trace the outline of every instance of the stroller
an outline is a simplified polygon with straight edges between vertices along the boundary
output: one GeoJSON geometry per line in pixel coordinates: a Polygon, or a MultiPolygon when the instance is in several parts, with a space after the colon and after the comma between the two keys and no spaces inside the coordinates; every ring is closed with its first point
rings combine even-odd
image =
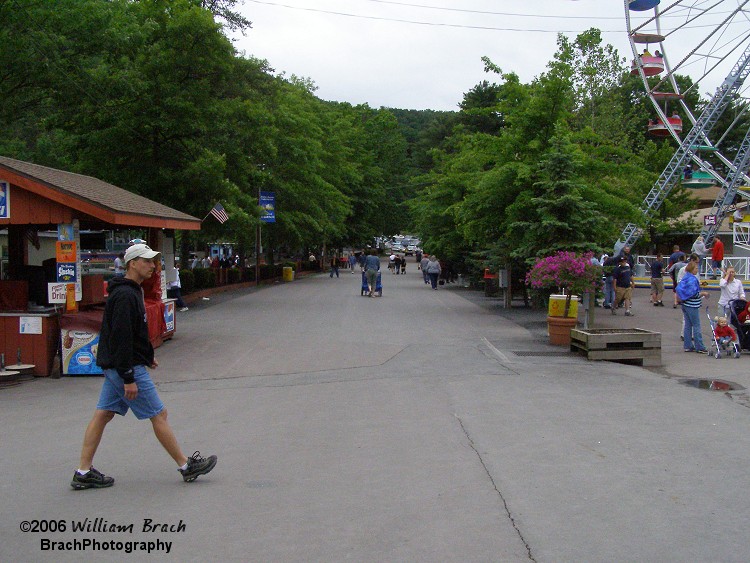
{"type": "MultiPolygon", "coordinates": [[[[717,337],[715,331],[717,324],[711,316],[709,307],[707,305],[706,309],[712,336],[713,343],[710,353],[717,359],[721,359],[722,355],[726,354],[726,356],[734,355],[735,358],[739,358],[741,354],[741,346],[736,342],[728,337],[717,337]]],[[[740,339],[739,332],[736,327],[732,326],[738,334],[738,340],[740,339]]]]}
{"type": "Polygon", "coordinates": [[[728,320],[737,333],[741,349],[750,349],[750,324],[743,324],[740,320],[740,314],[744,311],[747,306],[747,300],[730,300],[726,307],[728,320]]]}
{"type": "MultiPolygon", "coordinates": [[[[377,296],[382,297],[382,282],[381,273],[379,270],[377,274],[376,284],[373,293],[379,295],[377,296]]],[[[361,296],[363,296],[368,293],[369,293],[368,282],[365,271],[362,271],[361,296]]]]}

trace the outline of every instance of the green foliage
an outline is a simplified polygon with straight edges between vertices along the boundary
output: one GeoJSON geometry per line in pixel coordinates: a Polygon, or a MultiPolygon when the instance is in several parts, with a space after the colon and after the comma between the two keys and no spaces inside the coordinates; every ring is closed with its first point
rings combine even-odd
{"type": "Polygon", "coordinates": [[[238,268],[230,268],[227,273],[227,279],[228,283],[238,283],[242,281],[243,274],[242,269],[238,268]]]}
{"type": "Polygon", "coordinates": [[[215,269],[209,268],[197,268],[193,270],[195,281],[195,289],[197,290],[215,287],[217,282],[215,269]]]}
{"type": "Polygon", "coordinates": [[[188,269],[180,270],[181,293],[185,294],[189,294],[195,290],[196,282],[194,272],[194,270],[188,269]]]}
{"type": "Polygon", "coordinates": [[[325,243],[340,245],[361,244],[393,223],[403,199],[407,167],[406,143],[394,115],[387,111],[325,102],[315,97],[311,80],[274,75],[267,62],[237,53],[223,31],[234,29],[247,30],[250,23],[236,11],[237,0],[158,0],[146,2],[85,0],[63,0],[53,3],[22,3],[15,9],[0,7],[0,37],[5,41],[0,57],[3,64],[0,153],[72,171],[89,174],[201,218],[220,200],[231,219],[222,225],[210,219],[203,223],[203,231],[186,236],[192,245],[230,238],[245,248],[252,248],[259,215],[257,195],[259,189],[277,192],[277,223],[264,226],[264,241],[269,249],[286,247],[292,250],[325,243]]]}
{"type": "Polygon", "coordinates": [[[576,172],[576,149],[564,135],[558,134],[552,140],[550,149],[542,159],[538,168],[539,181],[534,184],[533,189],[524,191],[507,210],[509,237],[515,241],[510,256],[524,259],[530,264],[539,258],[550,255],[557,251],[568,250],[578,252],[599,251],[600,247],[594,243],[600,230],[604,228],[608,220],[595,203],[585,199],[582,194],[585,188],[576,172]]]}
{"type": "MultiPolygon", "coordinates": [[[[253,248],[259,217],[258,190],[276,192],[277,223],[263,225],[263,244],[271,256],[275,250],[367,245],[374,236],[412,230],[421,237],[424,248],[464,268],[523,261],[556,248],[595,248],[612,244],[624,223],[641,221],[639,206],[673,152],[670,142],[648,140],[644,125],[653,112],[642,96],[642,85],[628,73],[616,51],[593,28],[572,39],[562,36],[548,69],[526,85],[485,57],[481,62],[493,80],[484,80],[465,93],[457,112],[376,109],[320,100],[310,79],[275,74],[269,63],[235,51],[226,30],[248,31],[250,24],[237,10],[238,0],[110,0],[61,0],[50,2],[0,4],[0,64],[3,70],[0,85],[0,154],[98,177],[200,218],[219,200],[231,218],[223,225],[209,218],[199,233],[183,233],[183,252],[215,240],[234,240],[240,248],[253,248]]],[[[685,225],[674,220],[691,205],[686,193],[677,188],[649,229],[651,240],[685,225]]],[[[745,101],[737,100],[722,123],[738,116],[740,125],[726,137],[728,151],[736,150],[750,118],[743,114],[745,101]]],[[[216,284],[213,270],[194,269],[195,289],[216,284]]],[[[702,103],[695,87],[684,101],[698,114],[702,103]]],[[[273,277],[276,267],[268,266],[263,276],[273,277]]],[[[675,77],[682,86],[689,86],[689,78],[675,77]]]]}

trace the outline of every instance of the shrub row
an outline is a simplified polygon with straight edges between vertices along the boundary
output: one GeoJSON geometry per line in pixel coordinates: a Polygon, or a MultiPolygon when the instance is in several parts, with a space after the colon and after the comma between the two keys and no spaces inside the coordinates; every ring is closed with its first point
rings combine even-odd
{"type": "MultiPolygon", "coordinates": [[[[255,280],[255,267],[248,268],[233,268],[220,272],[216,269],[212,268],[196,268],[192,270],[180,270],[181,290],[182,294],[186,294],[203,289],[215,287],[220,283],[219,277],[223,277],[229,284],[245,282],[255,280]]],[[[297,271],[298,264],[294,262],[285,262],[284,264],[268,265],[261,265],[260,270],[260,281],[282,277],[283,272],[283,267],[291,267],[297,271]]]]}

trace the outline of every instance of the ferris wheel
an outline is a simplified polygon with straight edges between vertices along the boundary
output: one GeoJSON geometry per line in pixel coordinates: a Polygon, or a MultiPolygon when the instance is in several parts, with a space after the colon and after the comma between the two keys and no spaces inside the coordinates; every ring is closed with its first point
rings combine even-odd
{"type": "MultiPolygon", "coordinates": [[[[662,4],[661,0],[624,0],[625,15],[632,56],[631,74],[639,76],[654,113],[648,116],[648,132],[655,137],[672,138],[677,145],[676,153],[641,207],[648,220],[678,182],[686,187],[701,188],[718,184],[722,189],[716,205],[719,222],[738,195],[750,198],[750,192],[738,189],[741,184],[750,184],[744,157],[750,146],[750,133],[738,129],[746,128],[748,104],[737,103],[744,99],[748,88],[744,83],[750,68],[750,0],[678,0],[662,4]],[[737,147],[737,132],[747,138],[737,147]],[[731,113],[720,120],[726,109],[731,109],[731,113]],[[687,83],[681,76],[688,76],[691,80],[687,83]]],[[[623,233],[624,243],[631,244],[639,237],[639,228],[629,224],[623,233]]]]}

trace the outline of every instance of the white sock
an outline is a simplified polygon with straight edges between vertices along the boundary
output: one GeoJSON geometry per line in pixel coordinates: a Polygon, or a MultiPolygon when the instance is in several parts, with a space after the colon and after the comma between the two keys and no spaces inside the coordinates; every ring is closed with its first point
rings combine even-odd
{"type": "Polygon", "coordinates": [[[181,470],[183,471],[187,469],[188,468],[188,464],[187,462],[177,470],[181,470]]]}
{"type": "Polygon", "coordinates": [[[87,474],[90,470],[85,470],[77,469],[77,473],[82,476],[87,474]]]}

